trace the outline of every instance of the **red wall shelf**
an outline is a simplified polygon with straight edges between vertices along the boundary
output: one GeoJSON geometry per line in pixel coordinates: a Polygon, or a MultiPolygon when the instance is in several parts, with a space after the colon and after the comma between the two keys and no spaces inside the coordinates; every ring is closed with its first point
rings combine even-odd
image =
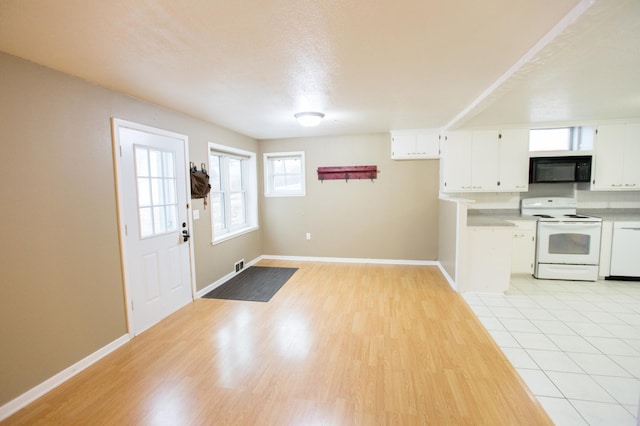
{"type": "Polygon", "coordinates": [[[377,172],[378,174],[377,166],[373,165],[368,165],[366,166],[350,166],[328,167],[318,167],[317,171],[318,175],[318,179],[322,182],[325,180],[344,180],[346,181],[354,179],[368,179],[373,180],[377,178],[377,172]]]}

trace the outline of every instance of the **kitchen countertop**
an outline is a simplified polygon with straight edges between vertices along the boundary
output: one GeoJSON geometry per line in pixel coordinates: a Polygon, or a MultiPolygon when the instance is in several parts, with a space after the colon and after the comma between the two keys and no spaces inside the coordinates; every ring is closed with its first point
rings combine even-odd
{"type": "Polygon", "coordinates": [[[523,216],[518,209],[473,209],[468,210],[467,221],[467,226],[499,226],[512,227],[516,225],[510,221],[519,220],[529,220],[534,221],[538,218],[531,216],[523,216]]]}
{"type": "MultiPolygon", "coordinates": [[[[521,220],[528,220],[535,221],[538,219],[533,216],[521,215],[519,209],[469,209],[467,216],[467,226],[483,226],[492,227],[503,226],[507,227],[516,225],[510,221],[521,220]]],[[[593,216],[600,217],[608,221],[640,221],[640,209],[628,208],[620,209],[578,209],[576,213],[593,216]]]]}
{"type": "Polygon", "coordinates": [[[621,209],[579,209],[576,211],[580,214],[593,216],[600,217],[604,220],[611,221],[640,221],[640,209],[628,208],[623,208],[621,209]]]}

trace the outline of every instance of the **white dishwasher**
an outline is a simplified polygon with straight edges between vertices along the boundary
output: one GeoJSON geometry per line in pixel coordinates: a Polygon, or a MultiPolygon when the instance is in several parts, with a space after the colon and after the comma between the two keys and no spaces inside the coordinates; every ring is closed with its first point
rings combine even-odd
{"type": "Polygon", "coordinates": [[[621,221],[616,221],[613,225],[613,232],[610,277],[633,278],[640,280],[640,221],[631,222],[621,221]]]}

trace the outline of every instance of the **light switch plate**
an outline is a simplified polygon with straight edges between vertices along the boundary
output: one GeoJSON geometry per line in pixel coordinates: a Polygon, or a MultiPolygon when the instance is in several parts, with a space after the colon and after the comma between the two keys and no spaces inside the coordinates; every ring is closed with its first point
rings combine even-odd
{"type": "Polygon", "coordinates": [[[200,215],[199,217],[199,211],[198,209],[194,209],[192,213],[193,219],[195,220],[199,219],[200,215]]]}

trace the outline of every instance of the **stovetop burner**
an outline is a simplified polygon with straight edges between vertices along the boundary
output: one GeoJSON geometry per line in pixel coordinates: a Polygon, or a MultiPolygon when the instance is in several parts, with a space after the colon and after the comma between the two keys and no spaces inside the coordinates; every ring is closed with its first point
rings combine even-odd
{"type": "Polygon", "coordinates": [[[581,214],[577,214],[577,199],[560,197],[539,197],[537,198],[522,199],[521,204],[521,214],[524,216],[532,216],[536,217],[538,221],[545,222],[601,222],[602,218],[588,216],[581,214]]]}

